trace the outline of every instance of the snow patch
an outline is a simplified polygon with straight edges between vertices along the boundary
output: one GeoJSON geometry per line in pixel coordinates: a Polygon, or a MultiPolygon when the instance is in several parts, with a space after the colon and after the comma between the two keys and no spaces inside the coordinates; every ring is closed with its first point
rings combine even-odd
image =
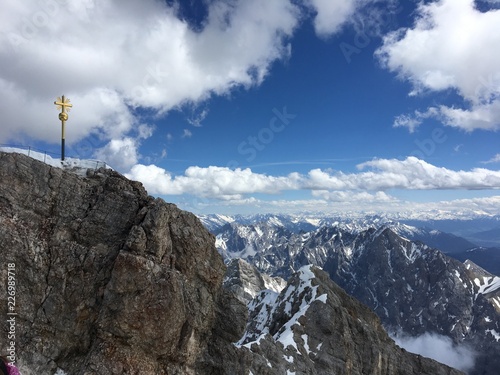
{"type": "Polygon", "coordinates": [[[326,294],[317,297],[317,286],[312,287],[312,280],[315,276],[312,270],[312,265],[308,265],[303,267],[298,271],[300,282],[297,287],[289,286],[286,291],[285,296],[286,305],[287,309],[286,313],[291,315],[291,309],[290,298],[292,295],[297,297],[302,295],[306,289],[311,289],[311,294],[310,298],[304,297],[298,310],[284,325],[274,336],[274,338],[277,342],[281,342],[285,348],[291,346],[299,353],[294,337],[293,326],[300,325],[299,320],[302,316],[304,316],[312,303],[318,300],[326,304],[326,294]]]}
{"type": "Polygon", "coordinates": [[[500,297],[495,297],[497,298],[492,298],[491,300],[494,304],[495,306],[496,304],[496,308],[500,310],[500,297]]]}
{"type": "Polygon", "coordinates": [[[256,226],[254,229],[255,229],[255,233],[256,232],[258,237],[262,237],[264,233],[263,232],[260,228],[256,226]]]}
{"type": "Polygon", "coordinates": [[[319,219],[307,218],[306,220],[305,218],[305,222],[306,222],[314,226],[319,226],[321,223],[321,219],[319,219]]]}
{"type": "Polygon", "coordinates": [[[307,354],[310,354],[311,352],[310,347],[309,349],[308,338],[307,334],[304,334],[301,336],[304,342],[304,346],[303,344],[305,350],[307,354]]]}
{"type": "Polygon", "coordinates": [[[103,167],[110,169],[113,169],[103,161],[95,160],[90,160],[67,157],[62,161],[58,158],[54,158],[46,153],[34,151],[30,149],[25,149],[10,147],[0,147],[0,151],[11,153],[16,153],[23,154],[32,158],[40,161],[51,166],[71,171],[82,176],[86,176],[87,169],[97,169],[103,167]]]}
{"type": "Polygon", "coordinates": [[[284,279],[277,277],[268,277],[268,275],[262,275],[263,277],[264,284],[265,288],[273,291],[279,293],[286,287],[286,282],[284,279]]]}
{"type": "Polygon", "coordinates": [[[467,285],[461,277],[461,276],[458,270],[455,270],[454,273],[456,278],[459,279],[465,289],[467,289],[467,285]]]}
{"type": "Polygon", "coordinates": [[[239,347],[242,346],[249,348],[254,344],[259,344],[261,339],[269,333],[269,324],[273,319],[279,308],[283,308],[282,313],[289,318],[272,337],[276,342],[280,342],[284,348],[292,347],[300,354],[297,343],[294,337],[294,331],[293,326],[300,325],[299,319],[304,316],[313,302],[318,301],[326,303],[327,299],[327,294],[317,295],[318,286],[312,286],[312,280],[315,276],[312,270],[312,265],[308,265],[301,268],[298,272],[299,281],[297,285],[289,284],[279,295],[275,292],[268,290],[262,292],[248,304],[249,311],[258,311],[250,326],[248,326],[243,336],[235,345],[239,347]],[[300,302],[300,306],[294,309],[300,302]]]}
{"type": "Polygon", "coordinates": [[[421,249],[416,244],[412,242],[409,249],[404,245],[400,246],[402,247],[402,251],[405,256],[409,261],[413,263],[418,258],[422,256],[421,249]]]}
{"type": "Polygon", "coordinates": [[[474,282],[479,288],[477,292],[477,294],[487,294],[492,293],[500,289],[500,277],[489,277],[483,276],[481,281],[481,279],[480,278],[476,278],[475,277],[474,282]]]}
{"type": "Polygon", "coordinates": [[[486,333],[489,333],[494,337],[497,342],[500,341],[500,335],[497,331],[492,329],[488,329],[487,331],[486,329],[486,333]]]}

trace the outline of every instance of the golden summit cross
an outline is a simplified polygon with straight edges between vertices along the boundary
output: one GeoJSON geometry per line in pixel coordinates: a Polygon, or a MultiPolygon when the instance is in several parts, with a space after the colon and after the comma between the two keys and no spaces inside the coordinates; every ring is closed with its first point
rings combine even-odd
{"type": "Polygon", "coordinates": [[[62,124],[61,153],[61,161],[63,161],[65,156],[65,123],[68,119],[68,115],[67,112],[69,112],[72,107],[72,104],[70,104],[70,99],[66,99],[64,95],[62,97],[58,97],[56,101],[54,103],[57,107],[58,110],[61,110],[61,113],[59,115],[59,120],[60,118],[62,124]]]}
{"type": "Polygon", "coordinates": [[[62,97],[58,97],[56,101],[54,103],[57,107],[58,110],[62,110],[62,114],[66,112],[66,107],[68,107],[67,109],[68,113],[69,111],[72,107],[72,104],[70,104],[70,99],[66,99],[64,95],[62,97]]]}

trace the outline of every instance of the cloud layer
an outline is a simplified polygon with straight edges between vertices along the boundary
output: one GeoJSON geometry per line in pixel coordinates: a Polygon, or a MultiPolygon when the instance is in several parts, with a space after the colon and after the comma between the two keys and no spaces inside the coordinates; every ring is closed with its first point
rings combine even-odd
{"type": "Polygon", "coordinates": [[[399,190],[500,190],[500,171],[478,168],[467,171],[457,171],[435,166],[415,157],[409,157],[405,160],[389,159],[377,159],[359,164],[357,173],[346,173],[339,171],[313,169],[305,174],[293,173],[283,176],[273,176],[254,172],[250,169],[232,169],[224,167],[190,167],[181,175],[174,175],[164,169],[154,165],[135,164],[126,176],[131,179],[141,181],[150,194],[166,196],[188,196],[193,198],[182,203],[192,210],[211,210],[250,206],[255,210],[281,212],[312,211],[320,210],[359,212],[365,211],[404,212],[411,216],[411,211],[428,212],[432,215],[449,213],[500,215],[500,196],[445,201],[423,202],[410,202],[397,198],[391,192],[399,190]],[[283,199],[284,194],[309,193],[310,199],[283,199]]]}
{"type": "Polygon", "coordinates": [[[410,81],[414,89],[409,95],[419,95],[426,92],[442,92],[446,90],[454,90],[462,97],[466,104],[463,108],[441,105],[397,117],[395,126],[406,126],[412,131],[427,118],[433,117],[447,125],[470,131],[478,129],[493,130],[500,130],[500,48],[500,33],[491,31],[498,28],[500,21],[500,10],[492,10],[483,13],[476,9],[474,0],[443,0],[431,2],[421,2],[415,24],[411,28],[401,29],[386,36],[383,45],[377,52],[377,56],[386,68],[398,74],[401,79],[410,81]]]}
{"type": "Polygon", "coordinates": [[[359,173],[347,173],[315,169],[309,171],[306,175],[295,173],[284,176],[272,176],[255,173],[248,169],[232,169],[224,167],[189,167],[182,176],[173,176],[165,170],[153,165],[135,165],[126,176],[143,182],[151,194],[169,195],[192,194],[210,198],[235,198],[240,199],[243,195],[259,193],[274,194],[289,190],[306,190],[317,191],[316,195],[335,200],[342,196],[339,192],[351,191],[358,192],[358,198],[385,200],[391,200],[386,194],[360,195],[358,191],[368,191],[381,192],[392,189],[423,190],[446,189],[464,189],[468,190],[489,189],[500,189],[500,171],[478,168],[468,171],[457,171],[435,166],[415,157],[409,157],[405,160],[389,159],[378,159],[360,164],[358,164],[359,173]]]}
{"type": "Polygon", "coordinates": [[[465,372],[473,368],[475,361],[476,353],[468,347],[454,345],[451,339],[445,336],[429,333],[416,337],[412,337],[400,334],[392,339],[395,339],[396,344],[410,352],[422,355],[422,356],[434,359],[440,362],[465,372]]]}

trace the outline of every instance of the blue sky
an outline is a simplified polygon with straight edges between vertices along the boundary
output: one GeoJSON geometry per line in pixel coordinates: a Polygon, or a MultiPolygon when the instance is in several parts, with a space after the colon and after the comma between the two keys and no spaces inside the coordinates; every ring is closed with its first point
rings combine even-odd
{"type": "Polygon", "coordinates": [[[426,211],[475,212],[500,215],[500,134],[500,5],[498,1],[446,0],[424,2],[387,0],[299,0],[125,1],[54,0],[17,2],[8,0],[0,17],[0,144],[28,146],[59,153],[60,126],[53,101],[63,93],[73,101],[66,132],[67,156],[103,159],[126,176],[142,182],[149,193],[197,213],[426,211]]]}

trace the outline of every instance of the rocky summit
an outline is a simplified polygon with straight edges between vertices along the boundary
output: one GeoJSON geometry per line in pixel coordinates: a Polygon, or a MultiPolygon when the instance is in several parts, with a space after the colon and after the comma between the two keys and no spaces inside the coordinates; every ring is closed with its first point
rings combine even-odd
{"type": "Polygon", "coordinates": [[[50,166],[20,154],[0,153],[0,268],[3,327],[0,342],[2,350],[12,346],[22,375],[195,374],[259,375],[271,374],[460,374],[460,372],[426,358],[411,354],[398,347],[382,328],[379,318],[364,305],[350,297],[321,270],[311,266],[302,267],[290,277],[286,285],[279,279],[262,278],[255,281],[243,301],[250,301],[248,308],[238,295],[256,274],[239,264],[223,284],[226,268],[214,245],[215,239],[195,216],[161,200],[148,196],[141,184],[128,180],[118,173],[107,169],[91,170],[79,174],[50,166]],[[14,277],[15,305],[7,304],[7,278],[14,277]],[[15,317],[14,331],[5,317],[15,317]],[[264,289],[273,284],[276,290],[264,289]]]}

